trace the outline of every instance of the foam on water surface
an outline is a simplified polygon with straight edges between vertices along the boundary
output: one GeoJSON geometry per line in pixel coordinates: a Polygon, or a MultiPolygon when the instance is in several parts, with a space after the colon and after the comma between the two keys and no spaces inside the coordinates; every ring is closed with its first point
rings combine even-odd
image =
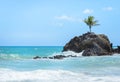
{"type": "MultiPolygon", "coordinates": [[[[40,56],[42,55],[33,54],[35,55],[25,54],[9,54],[1,53],[0,55],[0,59],[6,59],[13,60],[18,59],[16,60],[21,59],[33,59],[33,57],[38,56],[42,57],[40,56]]],[[[76,53],[72,51],[67,51],[65,52],[59,52],[51,53],[46,56],[41,56],[44,57],[52,57],[58,55],[70,56],[70,55],[74,56],[78,56],[78,57],[82,56],[82,53],[84,52],[78,53],[76,53]]]]}
{"type": "Polygon", "coordinates": [[[113,76],[109,75],[105,76],[93,76],[88,74],[82,73],[78,72],[80,73],[72,72],[73,71],[60,70],[43,70],[27,71],[23,72],[11,70],[9,69],[0,69],[0,81],[3,82],[120,82],[119,76],[113,76]]]}
{"type": "Polygon", "coordinates": [[[112,56],[99,56],[83,57],[82,54],[84,52],[78,53],[76,53],[71,51],[61,52],[62,51],[62,47],[0,47],[0,82],[120,82],[120,68],[120,55],[118,54],[116,54],[112,56]],[[58,60],[59,59],[39,59],[35,60],[32,58],[36,56],[45,57],[51,57],[56,55],[63,55],[68,56],[70,55],[74,56],[78,56],[76,57],[70,57],[58,60]]]}

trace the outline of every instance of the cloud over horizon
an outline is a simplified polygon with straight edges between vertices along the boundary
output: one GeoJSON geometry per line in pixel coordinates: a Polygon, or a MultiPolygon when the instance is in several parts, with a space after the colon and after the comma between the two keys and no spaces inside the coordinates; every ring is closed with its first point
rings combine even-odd
{"type": "Polygon", "coordinates": [[[74,18],[70,16],[64,15],[60,15],[62,16],[55,16],[55,19],[63,20],[74,21],[74,18]]]}
{"type": "Polygon", "coordinates": [[[55,16],[54,18],[58,20],[64,20],[74,22],[81,22],[81,19],[77,17],[78,18],[74,17],[65,15],[60,15],[62,16],[55,16]]]}
{"type": "Polygon", "coordinates": [[[93,10],[91,9],[86,9],[82,12],[85,14],[89,14],[93,13],[93,10]]]}
{"type": "Polygon", "coordinates": [[[103,10],[106,11],[112,11],[113,9],[113,8],[109,6],[110,7],[104,7],[103,10]]]}

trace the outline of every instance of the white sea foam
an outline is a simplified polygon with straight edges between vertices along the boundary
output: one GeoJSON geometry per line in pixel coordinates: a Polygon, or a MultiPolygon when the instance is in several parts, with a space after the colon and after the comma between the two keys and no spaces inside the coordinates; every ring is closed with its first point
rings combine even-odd
{"type": "Polygon", "coordinates": [[[17,54],[0,54],[0,59],[23,59],[17,54]]]}
{"type": "Polygon", "coordinates": [[[27,71],[18,71],[7,69],[2,69],[1,67],[0,72],[0,82],[120,82],[119,76],[96,76],[88,75],[84,73],[77,73],[69,71],[61,70],[43,70],[27,71]]]}
{"type": "Polygon", "coordinates": [[[82,53],[85,51],[83,51],[79,53],[78,53],[71,51],[67,51],[62,53],[66,56],[70,55],[77,56],[82,56],[82,53]]]}
{"type": "Polygon", "coordinates": [[[83,51],[79,53],[78,53],[71,51],[65,51],[65,52],[53,53],[52,56],[58,55],[62,55],[69,56],[69,55],[76,56],[82,56],[82,53],[85,51],[83,51]]]}

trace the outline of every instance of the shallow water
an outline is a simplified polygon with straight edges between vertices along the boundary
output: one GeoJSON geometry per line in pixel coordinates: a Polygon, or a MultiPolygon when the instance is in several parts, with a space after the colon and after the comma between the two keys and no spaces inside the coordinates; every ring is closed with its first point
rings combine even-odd
{"type": "Polygon", "coordinates": [[[70,51],[61,53],[63,47],[53,47],[48,46],[44,47],[0,47],[0,82],[70,82],[68,81],[73,82],[120,82],[120,55],[118,54],[116,54],[112,56],[97,56],[85,57],[81,56],[81,53],[75,53],[70,51]],[[33,57],[38,55],[43,57],[46,56],[48,57],[56,55],[75,55],[79,56],[75,58],[67,58],[59,60],[55,59],[40,59],[34,60],[33,57]]]}

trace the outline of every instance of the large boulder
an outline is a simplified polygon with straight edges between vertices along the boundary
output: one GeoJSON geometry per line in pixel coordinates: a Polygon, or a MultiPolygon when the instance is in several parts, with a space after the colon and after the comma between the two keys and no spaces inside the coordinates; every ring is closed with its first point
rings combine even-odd
{"type": "Polygon", "coordinates": [[[96,34],[92,32],[93,33],[89,32],[82,35],[83,36],[78,36],[77,38],[77,36],[72,39],[64,46],[63,51],[73,51],[78,53],[83,51],[84,50],[83,54],[81,55],[86,56],[96,56],[107,55],[111,55],[112,48],[111,47],[110,42],[107,36],[103,34],[96,34]]]}

